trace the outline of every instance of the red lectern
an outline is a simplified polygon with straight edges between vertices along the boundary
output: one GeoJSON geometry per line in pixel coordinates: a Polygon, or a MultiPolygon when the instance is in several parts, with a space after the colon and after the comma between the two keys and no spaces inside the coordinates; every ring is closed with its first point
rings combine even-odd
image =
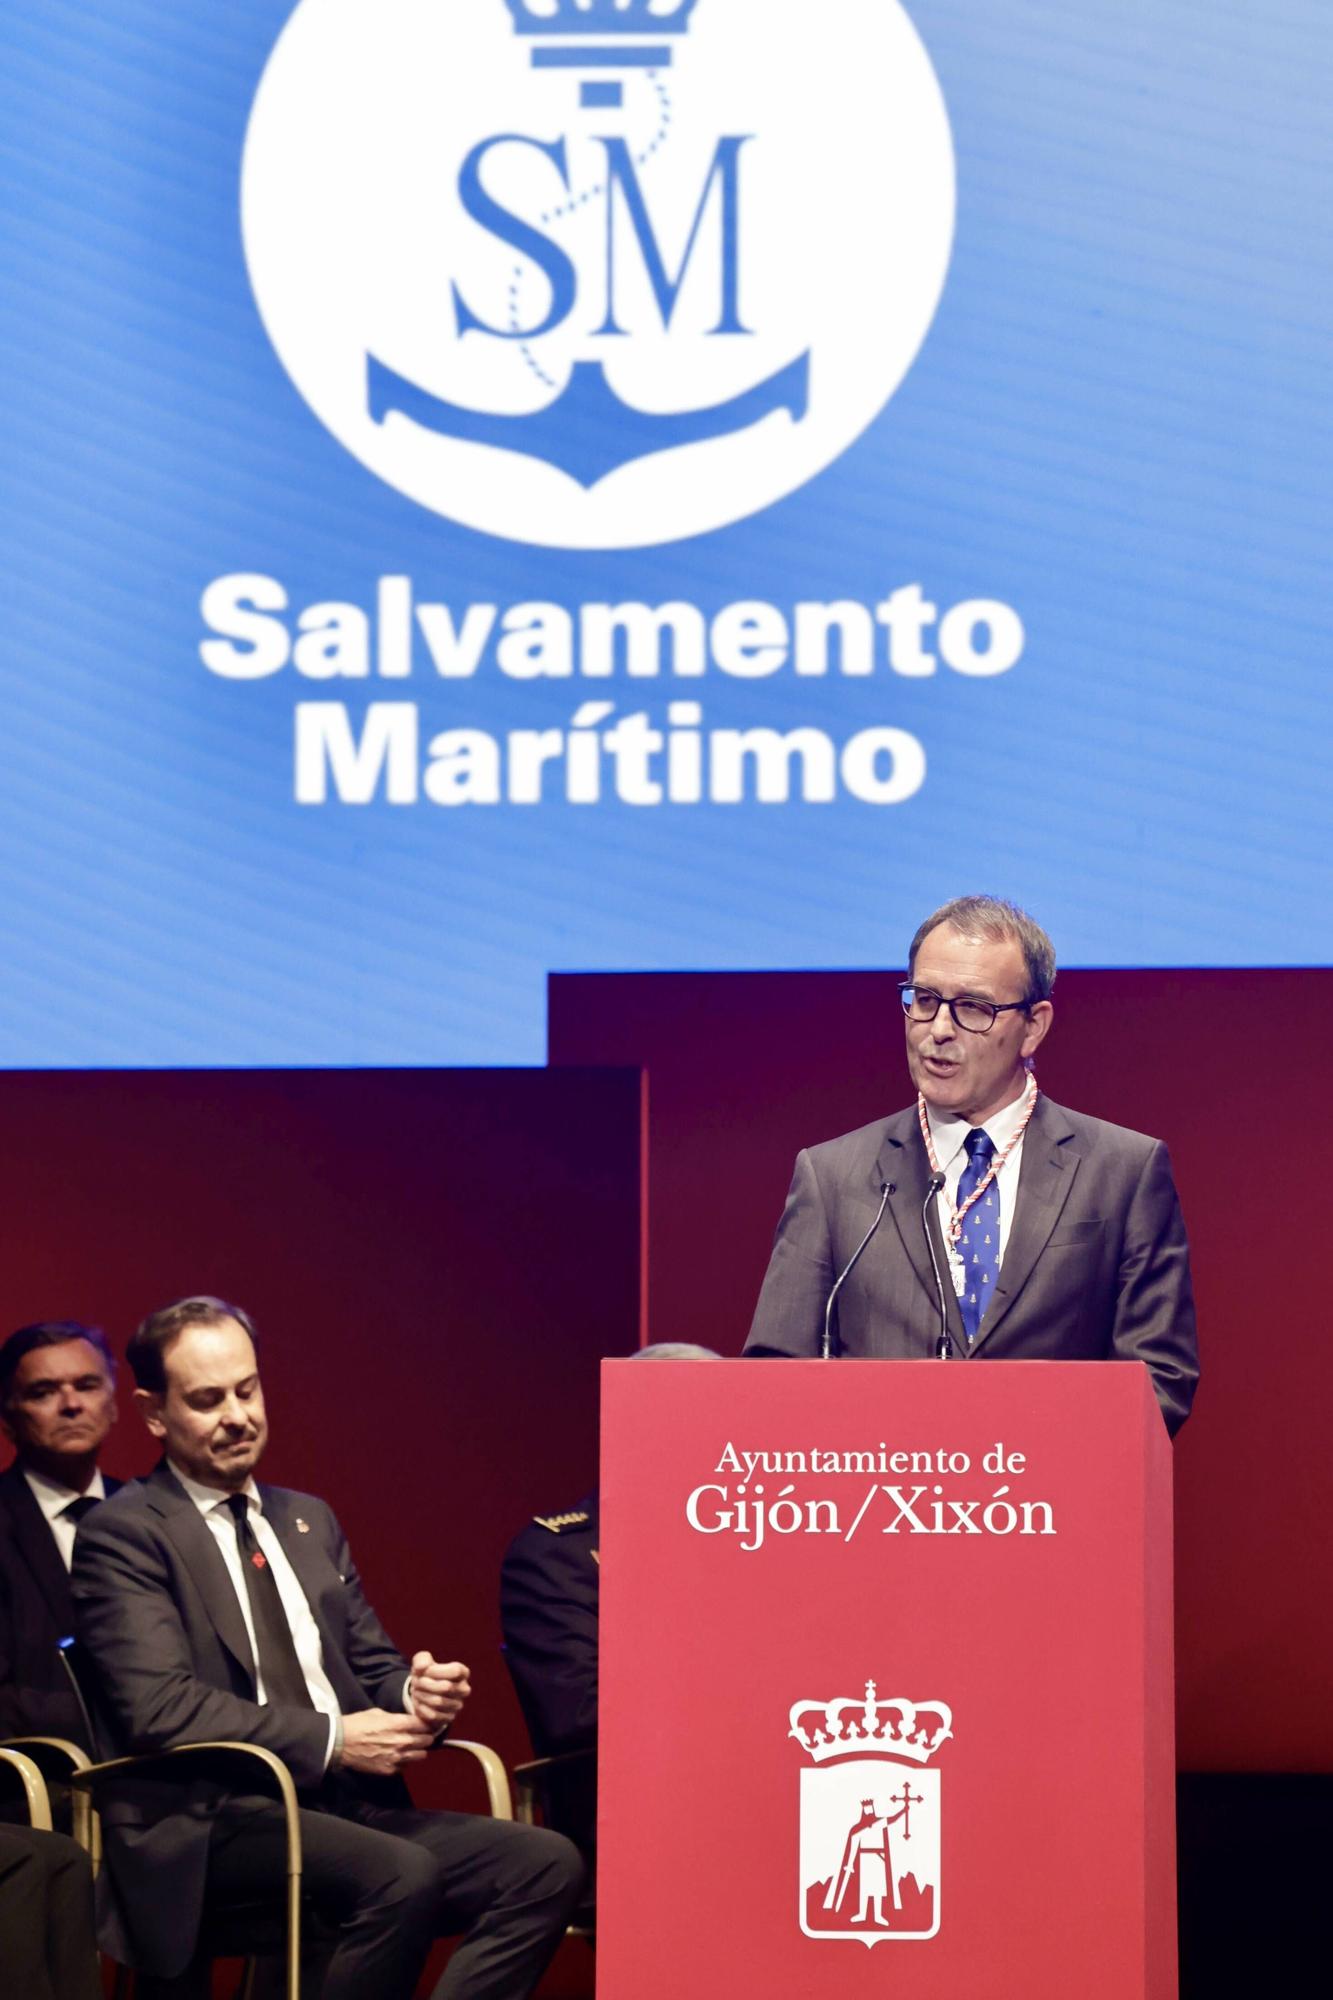
{"type": "Polygon", "coordinates": [[[880,2000],[1170,2000],[1176,1993],[1170,1445],[1144,1369],[1139,1363],[777,1361],[604,1363],[598,2000],[880,2000]]]}

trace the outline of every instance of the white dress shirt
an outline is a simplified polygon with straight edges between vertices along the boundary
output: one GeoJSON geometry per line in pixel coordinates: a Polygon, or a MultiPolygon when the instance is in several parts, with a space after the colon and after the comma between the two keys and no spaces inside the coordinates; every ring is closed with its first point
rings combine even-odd
{"type": "Polygon", "coordinates": [[[106,1490],[101,1470],[95,1470],[87,1489],[81,1493],[36,1471],[24,1468],[24,1477],[49,1526],[67,1570],[71,1569],[77,1521],[69,1517],[67,1509],[84,1497],[100,1501],[105,1498],[106,1490]]]}
{"type": "MultiPolygon", "coordinates": [[[[245,1488],[249,1524],[276,1583],[313,1707],[330,1719],[329,1758],[338,1736],[341,1712],[337,1697],[324,1671],[319,1630],[302,1587],[266,1517],[255,1482],[251,1478],[245,1488]]],[[[217,1544],[235,1592],[248,1635],[255,1664],[257,1702],[266,1704],[250,1602],[229,1495],[192,1480],[174,1461],[168,1460],[171,1471],[202,1515],[217,1544]]]]}
{"type": "MultiPolygon", "coordinates": [[[[967,1121],[927,1106],[927,1118],[938,1166],[945,1176],[945,1185],[936,1198],[939,1220],[957,1290],[963,1266],[951,1241],[949,1229],[956,1202],[958,1186],[968,1162],[965,1141],[974,1128],[967,1121]]],[[[1015,1211],[1024,1138],[1020,1138],[991,1183],[999,1198],[999,1258],[1002,1265],[1015,1211]]],[[[985,1121],[982,1127],[993,1142],[997,1161],[1022,1123],[1026,1085],[1017,1098],[985,1121]]]]}

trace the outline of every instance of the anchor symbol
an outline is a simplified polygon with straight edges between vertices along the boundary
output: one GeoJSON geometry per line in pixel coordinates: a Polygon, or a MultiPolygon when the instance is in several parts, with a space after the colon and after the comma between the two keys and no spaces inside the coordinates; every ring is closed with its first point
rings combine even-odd
{"type": "Polygon", "coordinates": [[[797,423],[808,411],[810,350],[737,396],[704,408],[666,413],[643,411],[624,401],[609,383],[600,361],[575,361],[568,383],[550,403],[535,412],[516,414],[477,410],[439,398],[368,353],[367,358],[367,406],[372,420],[381,425],[393,414],[444,436],[514,452],[550,463],[589,490],[620,466],[642,457],[747,429],[782,409],[797,423]]]}

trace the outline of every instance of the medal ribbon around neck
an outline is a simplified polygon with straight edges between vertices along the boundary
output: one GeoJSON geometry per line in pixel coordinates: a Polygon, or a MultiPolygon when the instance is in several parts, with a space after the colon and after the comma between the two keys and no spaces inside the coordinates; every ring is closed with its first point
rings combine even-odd
{"type": "MultiPolygon", "coordinates": [[[[955,1209],[946,1191],[941,1189],[949,1209],[949,1242],[955,1246],[960,1238],[964,1219],[971,1208],[984,1194],[1023,1136],[1036,1104],[1038,1092],[1035,1074],[1029,1073],[1025,1090],[1025,1103],[1019,1125],[1001,1153],[993,1159],[987,1173],[959,1210],[955,1209]]],[[[941,1172],[932,1139],[924,1096],[918,1093],[918,1118],[932,1176],[941,1172]]]]}

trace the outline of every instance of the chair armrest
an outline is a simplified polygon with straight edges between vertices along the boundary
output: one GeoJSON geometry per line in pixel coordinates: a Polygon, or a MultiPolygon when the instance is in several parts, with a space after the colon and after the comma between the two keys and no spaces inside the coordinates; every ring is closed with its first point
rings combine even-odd
{"type": "Polygon", "coordinates": [[[490,1747],[480,1743],[451,1737],[444,1737],[440,1747],[445,1750],[459,1751],[471,1755],[480,1765],[485,1778],[491,1818],[499,1820],[511,1820],[514,1816],[507,1771],[501,1757],[490,1747]]]}
{"type": "Polygon", "coordinates": [[[72,1771],[89,1768],[92,1760],[82,1747],[66,1739],[35,1735],[6,1739],[2,1747],[17,1750],[32,1759],[47,1777],[66,1778],[72,1771]]]}
{"type": "Polygon", "coordinates": [[[514,1778],[540,1775],[552,1770],[572,1767],[590,1762],[596,1758],[596,1749],[590,1746],[581,1749],[535,1758],[514,1767],[514,1778]]]}
{"type": "Polygon", "coordinates": [[[513,1774],[516,1797],[516,1817],[524,1824],[535,1824],[534,1806],[543,1788],[543,1782],[549,1773],[584,1767],[595,1768],[597,1752],[593,1746],[533,1759],[515,1766],[513,1774]]]}
{"type": "Polygon", "coordinates": [[[76,1795],[95,1803],[96,1792],[108,1778],[136,1774],[148,1775],[156,1766],[170,1766],[214,1760],[220,1755],[232,1755],[261,1763],[276,1784],[286,1823],[287,1877],[299,1878],[302,1868],[301,1837],[296,1790],[287,1767],[276,1754],[261,1746],[239,1741],[201,1741],[87,1765],[71,1774],[70,1784],[76,1795]]]}
{"type": "Polygon", "coordinates": [[[49,1831],[53,1829],[49,1796],[45,1780],[37,1764],[19,1749],[0,1746],[0,1765],[14,1771],[24,1793],[30,1825],[37,1830],[49,1831]]]}

